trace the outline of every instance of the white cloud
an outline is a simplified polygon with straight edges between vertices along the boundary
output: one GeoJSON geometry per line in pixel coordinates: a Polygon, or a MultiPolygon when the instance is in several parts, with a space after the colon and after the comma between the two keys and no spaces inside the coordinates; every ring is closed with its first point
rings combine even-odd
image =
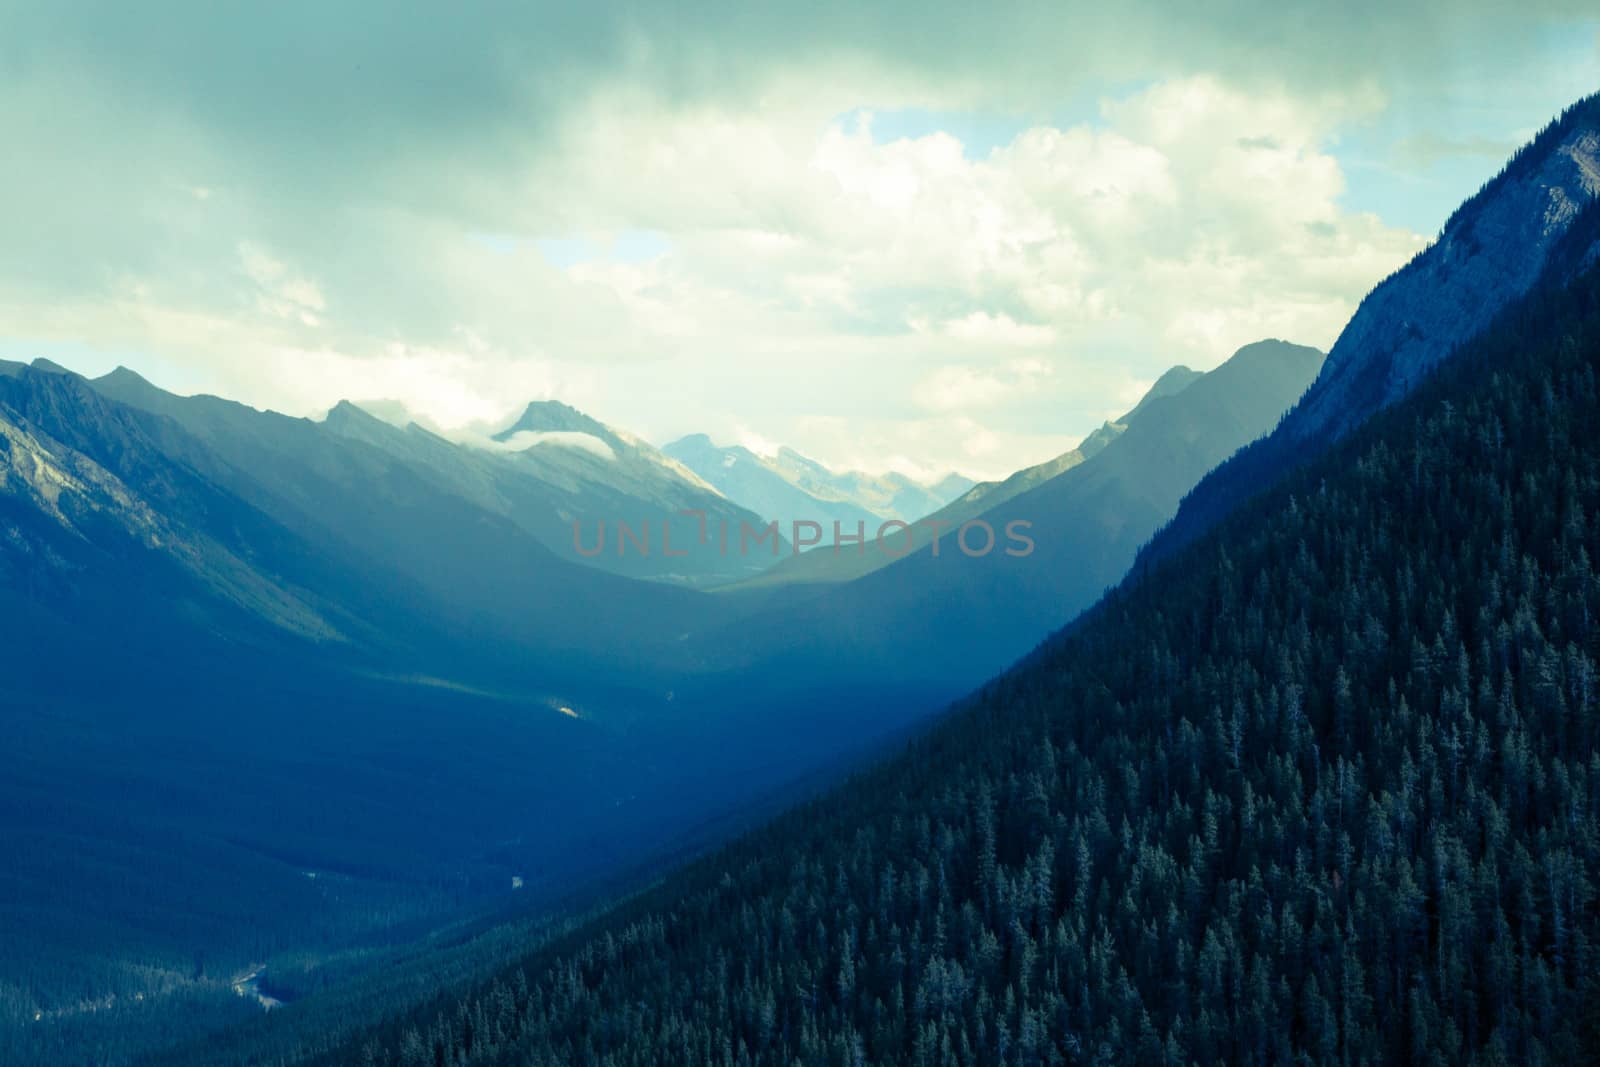
{"type": "Polygon", "coordinates": [[[258,288],[257,305],[263,311],[278,318],[291,319],[311,328],[320,325],[320,313],[326,309],[326,301],[320,289],[313,282],[291,272],[286,265],[252,243],[244,242],[239,245],[239,257],[243,271],[258,288]]]}
{"type": "Polygon", "coordinates": [[[763,436],[755,430],[746,426],[737,426],[732,439],[739,445],[756,455],[770,458],[777,455],[783,444],[763,436]]]}
{"type": "Polygon", "coordinates": [[[524,431],[518,432],[503,440],[468,432],[451,433],[452,438],[463,444],[489,451],[516,453],[539,447],[565,447],[587,452],[607,460],[616,460],[616,453],[609,444],[594,435],[577,431],[524,431]]]}
{"type": "Polygon", "coordinates": [[[1005,347],[1026,347],[1043,345],[1052,342],[1056,336],[1055,330],[1049,325],[1037,323],[1019,323],[1006,313],[992,314],[982,311],[974,311],[963,317],[949,320],[942,324],[943,331],[951,337],[972,344],[1005,347]]]}
{"type": "Polygon", "coordinates": [[[1016,360],[1001,368],[988,368],[958,365],[940,367],[921,379],[912,389],[912,398],[922,408],[931,412],[973,412],[996,407],[1008,400],[1040,388],[1051,375],[1051,365],[1043,359],[1016,360]]]}
{"type": "Polygon", "coordinates": [[[109,297],[91,290],[48,302],[26,299],[0,276],[0,307],[19,337],[71,336],[154,353],[193,370],[188,385],[298,412],[325,409],[341,397],[382,393],[449,428],[489,420],[533,397],[556,396],[657,441],[698,429],[789,443],[828,462],[880,469],[893,456],[922,467],[996,475],[1058,453],[1093,425],[1118,391],[1180,362],[1209,368],[1246,343],[1271,335],[1326,347],[1366,289],[1420,246],[1420,237],[1341,207],[1345,177],[1326,145],[1341,125],[1379,105],[1374,98],[1304,98],[1190,76],[1106,100],[1094,121],[1034,125],[978,157],[948,132],[876,141],[870,119],[838,120],[840,100],[779,91],[771,98],[683,105],[622,90],[592,93],[541,151],[513,152],[506,173],[458,175],[481,198],[469,216],[451,202],[411,206],[370,198],[319,206],[326,216],[278,223],[246,192],[202,174],[176,185],[160,257],[123,264],[109,297]],[[540,250],[549,239],[582,241],[586,253],[561,266],[540,250]],[[619,248],[618,234],[656,234],[645,250],[619,248]]]}

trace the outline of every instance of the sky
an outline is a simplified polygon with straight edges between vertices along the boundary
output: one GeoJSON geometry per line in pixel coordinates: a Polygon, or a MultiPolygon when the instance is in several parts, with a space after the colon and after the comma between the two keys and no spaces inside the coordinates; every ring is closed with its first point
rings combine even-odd
{"type": "Polygon", "coordinates": [[[1053,456],[1125,409],[1170,365],[1210,369],[1246,343],[1271,336],[1328,349],[1365,292],[1427,243],[1453,208],[1565,105],[1600,88],[1600,19],[1581,3],[1256,4],[884,3],[626,4],[20,3],[0,2],[0,359],[49,358],[91,376],[124,364],[171,391],[212,393],[311,417],[342,399],[395,401],[444,429],[502,424],[529,400],[557,398],[660,444],[692,431],[766,450],[785,443],[836,467],[994,477],[1053,456]]]}

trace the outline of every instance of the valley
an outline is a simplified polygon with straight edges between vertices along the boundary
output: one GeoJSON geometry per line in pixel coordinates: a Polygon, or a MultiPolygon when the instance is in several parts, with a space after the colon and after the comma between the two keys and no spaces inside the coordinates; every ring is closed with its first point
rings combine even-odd
{"type": "Polygon", "coordinates": [[[0,128],[17,162],[0,176],[0,815],[0,1067],[1001,1067],[1600,1063],[1600,93],[1600,22],[1565,8],[1361,13],[1273,8],[1065,10],[524,4],[497,10],[0,4],[0,128]]]}

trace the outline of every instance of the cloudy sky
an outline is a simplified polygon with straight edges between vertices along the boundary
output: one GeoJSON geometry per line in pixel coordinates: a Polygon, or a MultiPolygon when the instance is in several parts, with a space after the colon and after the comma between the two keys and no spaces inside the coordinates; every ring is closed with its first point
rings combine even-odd
{"type": "Polygon", "coordinates": [[[92,375],[124,363],[176,392],[212,392],[296,414],[318,414],[340,398],[397,400],[447,428],[500,418],[530,399],[559,398],[659,443],[694,430],[759,446],[788,443],[835,465],[997,475],[1062,451],[1176,362],[1209,369],[1241,345],[1269,335],[1327,348],[1366,289],[1411,255],[1516,146],[1573,99],[1600,88],[1600,21],[1589,4],[1390,4],[984,5],[960,2],[702,5],[298,3],[0,3],[0,358],[47,357],[92,375]]]}

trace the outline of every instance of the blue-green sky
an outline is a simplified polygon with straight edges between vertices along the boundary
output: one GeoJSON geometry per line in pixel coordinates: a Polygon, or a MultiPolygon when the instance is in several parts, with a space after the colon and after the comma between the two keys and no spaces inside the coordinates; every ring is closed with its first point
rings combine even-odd
{"type": "Polygon", "coordinates": [[[164,385],[312,415],[341,398],[396,399],[446,428],[494,419],[533,398],[558,397],[657,441],[695,430],[760,446],[787,442],[833,464],[998,474],[1059,452],[1176,362],[1204,369],[1264,335],[1328,347],[1366,289],[1412,254],[1515,147],[1569,102],[1600,87],[1600,18],[1581,4],[1110,5],[921,3],[712,5],[0,3],[0,357],[46,356],[91,374],[123,362],[164,385]]]}

